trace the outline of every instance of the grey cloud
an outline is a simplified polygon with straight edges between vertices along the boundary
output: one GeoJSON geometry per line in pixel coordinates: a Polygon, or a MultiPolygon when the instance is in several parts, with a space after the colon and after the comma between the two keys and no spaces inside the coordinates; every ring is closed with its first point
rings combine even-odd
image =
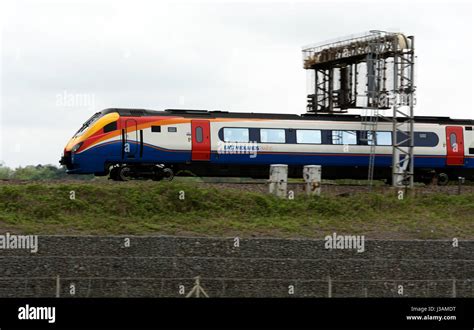
{"type": "Polygon", "coordinates": [[[3,147],[2,159],[12,166],[45,162],[56,163],[59,152],[73,133],[93,112],[107,107],[166,108],[178,107],[248,111],[301,113],[305,111],[306,93],[306,74],[302,68],[301,47],[308,44],[354,33],[391,27],[416,36],[418,60],[417,67],[418,100],[417,113],[425,115],[448,115],[454,117],[472,117],[472,102],[470,96],[472,89],[472,5],[467,2],[458,3],[452,2],[437,3],[412,1],[405,6],[397,2],[266,2],[197,2],[93,1],[67,3],[43,0],[39,1],[7,1],[2,10],[2,104],[0,125],[3,147]],[[93,95],[94,107],[83,106],[67,107],[57,103],[57,96],[65,93],[93,95]],[[22,146],[20,153],[11,151],[11,133],[23,129],[39,135],[35,139],[52,146],[40,152],[28,141],[35,138],[27,135],[16,137],[22,146]],[[440,64],[449,64],[449,70],[440,71],[440,64]],[[460,49],[462,57],[452,53],[451,49],[460,49]],[[37,133],[36,127],[43,128],[47,135],[37,133]]]}

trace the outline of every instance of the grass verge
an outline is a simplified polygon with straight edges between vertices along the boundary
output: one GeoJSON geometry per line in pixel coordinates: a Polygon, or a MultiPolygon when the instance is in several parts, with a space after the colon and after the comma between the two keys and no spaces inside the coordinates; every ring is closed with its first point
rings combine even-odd
{"type": "Polygon", "coordinates": [[[395,196],[363,193],[342,197],[333,196],[309,197],[298,196],[293,200],[282,200],[269,195],[245,191],[204,187],[192,182],[184,182],[66,183],[31,183],[19,185],[0,185],[0,231],[41,234],[152,234],[213,236],[305,237],[320,238],[332,233],[365,235],[369,238],[398,239],[474,239],[474,194],[454,195],[432,194],[399,200],[395,196]]]}

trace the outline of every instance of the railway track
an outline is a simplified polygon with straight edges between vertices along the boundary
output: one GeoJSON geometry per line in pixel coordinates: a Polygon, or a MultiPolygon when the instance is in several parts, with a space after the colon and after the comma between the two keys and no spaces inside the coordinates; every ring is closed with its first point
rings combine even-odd
{"type": "MultiPolygon", "coordinates": [[[[195,178],[177,178],[176,182],[193,182],[199,186],[223,189],[235,189],[245,191],[264,193],[268,193],[268,183],[266,179],[254,179],[228,180],[220,178],[205,178],[201,179],[195,178]]],[[[323,180],[322,187],[322,194],[335,195],[342,195],[371,192],[385,194],[394,193],[394,188],[388,185],[381,183],[369,189],[366,183],[340,183],[323,180]]],[[[51,185],[70,184],[87,184],[108,185],[139,184],[143,183],[148,184],[157,184],[149,180],[145,181],[113,182],[115,181],[101,179],[97,180],[28,180],[10,179],[0,179],[0,185],[16,185],[39,184],[51,185]]],[[[419,185],[414,188],[415,195],[421,195],[431,193],[440,193],[452,195],[474,193],[474,183],[467,182],[460,186],[454,183],[446,186],[428,185],[419,185]]],[[[288,182],[288,191],[292,191],[296,194],[304,194],[304,182],[288,182]]]]}

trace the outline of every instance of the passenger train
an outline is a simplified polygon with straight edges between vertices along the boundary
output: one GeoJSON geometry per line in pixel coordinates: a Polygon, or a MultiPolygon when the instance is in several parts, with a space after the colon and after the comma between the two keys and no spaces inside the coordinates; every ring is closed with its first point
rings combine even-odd
{"type": "MultiPolygon", "coordinates": [[[[112,180],[144,179],[170,179],[174,176],[191,172],[198,176],[217,176],[268,177],[270,164],[288,164],[290,177],[301,177],[303,165],[322,165],[323,178],[366,178],[370,155],[374,154],[374,178],[390,180],[392,161],[392,123],[379,121],[376,132],[366,131],[359,115],[340,114],[336,115],[308,114],[303,115],[243,113],[220,111],[172,109],[161,111],[133,109],[106,109],[95,114],[81,126],[66,146],[60,162],[70,174],[94,174],[98,176],[109,175],[112,180]]],[[[415,117],[414,154],[415,180],[428,181],[436,175],[443,184],[450,178],[463,177],[474,180],[474,120],[452,119],[448,117],[415,117]]]]}

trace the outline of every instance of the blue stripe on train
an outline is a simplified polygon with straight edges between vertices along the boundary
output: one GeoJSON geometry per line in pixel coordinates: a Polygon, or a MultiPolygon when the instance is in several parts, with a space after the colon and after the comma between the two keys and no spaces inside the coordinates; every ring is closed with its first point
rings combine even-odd
{"type": "MultiPolygon", "coordinates": [[[[249,154],[220,154],[216,152],[212,152],[210,162],[217,164],[242,164],[246,165],[257,164],[269,164],[282,163],[292,165],[299,165],[316,164],[324,166],[367,166],[369,161],[369,155],[337,154],[319,153],[300,153],[296,154],[284,153],[270,153],[260,152],[255,157],[249,154]]],[[[121,141],[103,144],[74,155],[72,161],[76,168],[69,173],[88,173],[103,172],[105,162],[122,162],[121,153],[121,141]]],[[[138,145],[133,144],[131,152],[135,154],[135,158],[127,158],[126,161],[130,163],[137,162],[164,163],[181,163],[191,161],[191,151],[181,151],[159,148],[144,145],[143,152],[143,157],[139,158],[139,150],[138,145]]],[[[446,157],[432,156],[415,157],[415,167],[442,168],[446,166],[446,157]]],[[[375,161],[375,165],[380,167],[391,166],[391,155],[377,155],[375,161]]],[[[465,167],[474,168],[474,158],[466,158],[465,167]]]]}

